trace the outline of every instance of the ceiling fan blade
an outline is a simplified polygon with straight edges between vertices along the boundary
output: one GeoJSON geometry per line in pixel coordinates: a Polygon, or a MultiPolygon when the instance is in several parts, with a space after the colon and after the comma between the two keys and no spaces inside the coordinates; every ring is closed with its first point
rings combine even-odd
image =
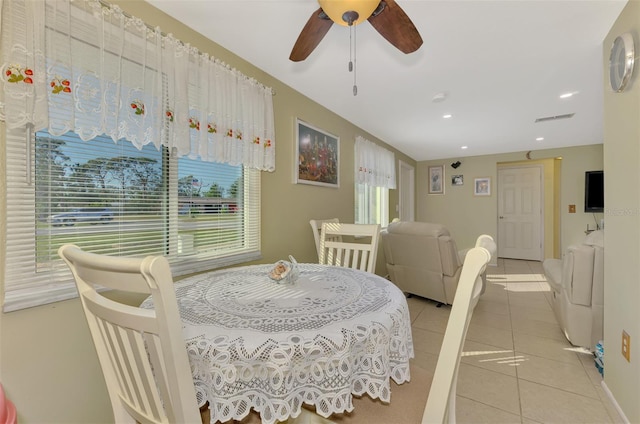
{"type": "Polygon", "coordinates": [[[302,30],[291,52],[289,59],[295,62],[305,60],[309,55],[317,46],[324,37],[334,22],[328,18],[321,8],[318,8],[311,16],[302,30]]]}
{"type": "Polygon", "coordinates": [[[418,31],[410,19],[399,5],[393,0],[382,0],[381,3],[387,3],[380,11],[376,10],[368,19],[371,24],[384,38],[401,51],[406,54],[414,52],[422,45],[423,41],[418,31]]]}

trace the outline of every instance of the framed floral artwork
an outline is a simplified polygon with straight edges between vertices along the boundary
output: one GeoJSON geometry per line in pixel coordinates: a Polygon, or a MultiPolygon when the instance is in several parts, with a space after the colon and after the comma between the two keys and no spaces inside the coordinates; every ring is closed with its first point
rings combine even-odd
{"type": "Polygon", "coordinates": [[[481,178],[475,178],[474,183],[474,195],[479,196],[490,196],[491,192],[491,181],[489,177],[483,177],[481,178]]]}
{"type": "Polygon", "coordinates": [[[339,184],[339,137],[313,126],[299,119],[296,119],[296,166],[294,178],[294,182],[300,184],[306,184],[338,188],[339,184]]]}
{"type": "Polygon", "coordinates": [[[462,186],[464,183],[464,179],[463,175],[453,175],[451,179],[451,184],[454,186],[462,186]]]}
{"type": "Polygon", "coordinates": [[[444,194],[444,165],[440,165],[436,166],[429,166],[428,169],[429,184],[428,185],[428,194],[444,194]]]}

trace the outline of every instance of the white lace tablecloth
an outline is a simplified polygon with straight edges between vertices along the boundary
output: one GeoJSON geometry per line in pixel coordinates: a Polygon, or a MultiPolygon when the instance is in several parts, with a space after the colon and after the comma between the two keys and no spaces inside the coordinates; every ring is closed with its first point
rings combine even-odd
{"type": "MultiPolygon", "coordinates": [[[[314,405],[318,414],[324,416],[353,410],[352,395],[364,395],[390,402],[390,378],[400,385],[410,379],[409,360],[414,355],[409,313],[405,296],[395,285],[381,277],[352,269],[311,264],[298,264],[300,275],[294,285],[277,284],[267,277],[273,265],[260,265],[228,269],[195,276],[176,283],[176,292],[199,405],[209,402],[212,422],[243,419],[253,408],[259,412],[263,423],[270,424],[300,415],[302,404],[314,405]]],[[[143,305],[152,305],[148,299],[143,305]]]]}

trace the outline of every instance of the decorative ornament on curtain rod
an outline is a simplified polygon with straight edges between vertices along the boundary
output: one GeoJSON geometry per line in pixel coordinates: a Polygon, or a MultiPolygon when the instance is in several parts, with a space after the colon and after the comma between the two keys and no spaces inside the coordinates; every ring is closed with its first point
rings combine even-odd
{"type": "Polygon", "coordinates": [[[127,139],[139,148],[150,143],[167,146],[181,156],[245,166],[270,171],[275,170],[275,138],[272,90],[227,65],[156,28],[152,29],[140,19],[126,14],[117,6],[110,6],[98,0],[13,0],[2,2],[1,28],[2,46],[1,68],[3,85],[0,94],[0,117],[10,129],[31,124],[35,130],[47,129],[53,136],[73,131],[85,141],[105,133],[114,140],[127,139]]]}

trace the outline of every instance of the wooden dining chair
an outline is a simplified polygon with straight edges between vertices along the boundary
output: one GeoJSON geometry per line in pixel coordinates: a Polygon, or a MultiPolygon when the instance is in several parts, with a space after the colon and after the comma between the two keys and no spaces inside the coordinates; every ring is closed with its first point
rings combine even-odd
{"type": "Polygon", "coordinates": [[[456,390],[459,366],[464,342],[472,315],[483,289],[482,275],[491,259],[492,253],[496,251],[493,239],[488,236],[480,236],[475,247],[469,250],[465,257],[459,281],[446,328],[444,337],[422,419],[422,424],[443,423],[455,423],[456,390]]]}
{"type": "MultiPolygon", "coordinates": [[[[313,232],[314,240],[316,247],[318,258],[320,257],[320,243],[322,224],[326,222],[331,223],[339,223],[339,218],[331,218],[327,219],[311,219],[309,222],[313,232]]],[[[336,236],[335,241],[341,241],[341,236],[336,236]]]]}
{"type": "Polygon", "coordinates": [[[380,232],[381,228],[379,224],[358,224],[336,223],[324,222],[321,228],[319,262],[321,264],[340,266],[363,270],[375,274],[375,270],[380,232]]]}
{"type": "Polygon", "coordinates": [[[143,259],[113,257],[85,252],[75,245],[63,245],[57,252],[69,266],[74,278],[106,383],[116,423],[201,423],[201,418],[197,403],[195,391],[173,285],[171,270],[167,260],[161,256],[150,256],[143,259]],[[148,294],[153,297],[154,309],[146,309],[118,302],[106,297],[98,290],[104,288],[137,294],[148,294]]]}

